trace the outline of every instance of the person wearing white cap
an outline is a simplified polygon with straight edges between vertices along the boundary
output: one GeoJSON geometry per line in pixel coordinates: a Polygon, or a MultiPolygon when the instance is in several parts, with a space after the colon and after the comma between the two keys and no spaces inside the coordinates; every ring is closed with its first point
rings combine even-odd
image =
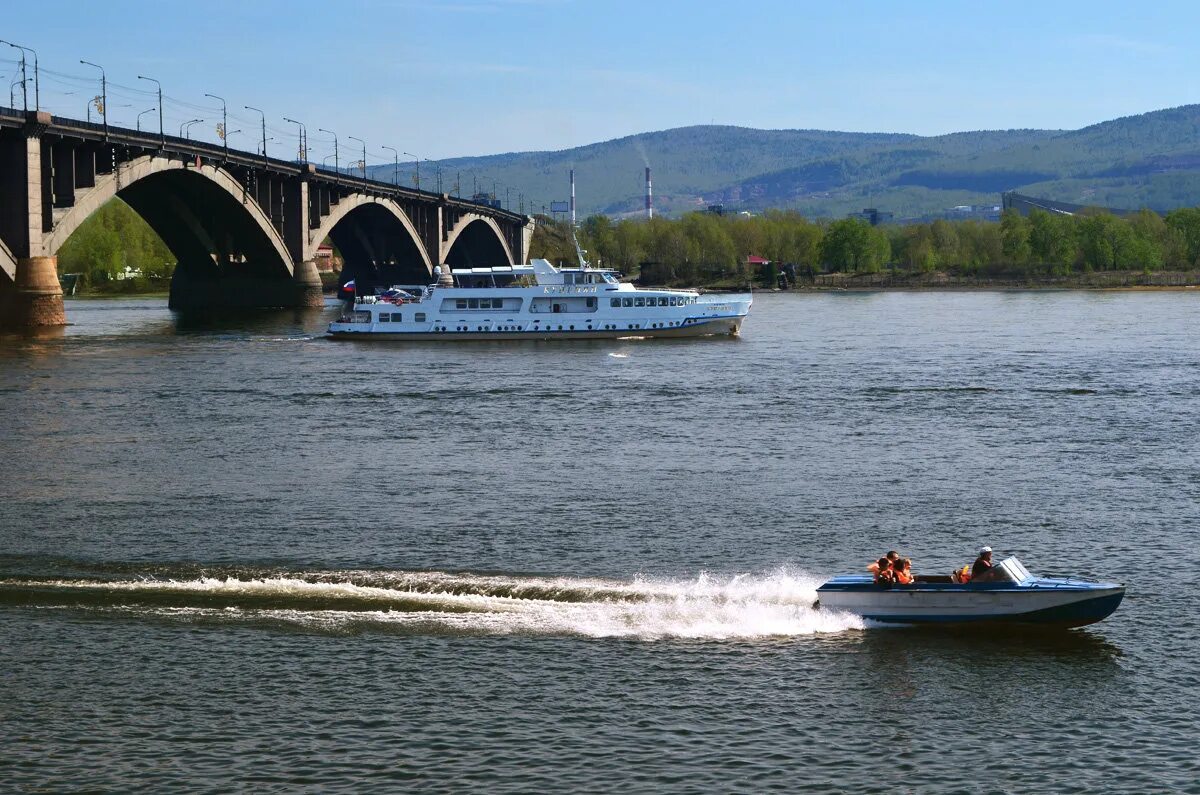
{"type": "Polygon", "coordinates": [[[979,554],[972,567],[971,574],[971,582],[986,581],[989,577],[993,568],[992,559],[992,550],[990,546],[984,546],[980,549],[979,554]]]}

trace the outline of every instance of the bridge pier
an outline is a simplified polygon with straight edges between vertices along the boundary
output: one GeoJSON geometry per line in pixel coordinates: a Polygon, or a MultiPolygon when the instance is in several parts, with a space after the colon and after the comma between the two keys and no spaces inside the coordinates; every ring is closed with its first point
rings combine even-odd
{"type": "Polygon", "coordinates": [[[13,327],[28,328],[66,325],[63,295],[57,271],[57,256],[37,256],[18,259],[15,286],[10,297],[10,322],[13,327]]]}
{"type": "Polygon", "coordinates": [[[324,307],[323,287],[316,264],[315,260],[308,259],[295,263],[293,277],[293,283],[295,290],[295,307],[324,307]]]}

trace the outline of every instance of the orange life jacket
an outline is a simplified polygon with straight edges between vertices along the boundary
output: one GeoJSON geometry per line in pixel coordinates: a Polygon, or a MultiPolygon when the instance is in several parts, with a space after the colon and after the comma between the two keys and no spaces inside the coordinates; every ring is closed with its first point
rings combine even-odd
{"type": "Polygon", "coordinates": [[[897,582],[902,585],[908,585],[913,584],[915,580],[911,572],[901,571],[895,571],[894,573],[897,582]]]}
{"type": "Polygon", "coordinates": [[[971,578],[971,566],[969,564],[964,566],[959,571],[954,572],[955,578],[958,583],[963,584],[968,583],[971,578]]]}

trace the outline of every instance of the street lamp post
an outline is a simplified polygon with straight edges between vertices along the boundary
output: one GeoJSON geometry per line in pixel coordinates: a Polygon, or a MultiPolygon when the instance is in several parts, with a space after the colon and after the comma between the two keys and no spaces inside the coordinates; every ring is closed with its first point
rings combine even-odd
{"type": "Polygon", "coordinates": [[[348,136],[348,139],[358,141],[362,146],[362,158],[361,163],[364,181],[367,177],[366,150],[365,140],[352,136],[348,136]]]}
{"type": "Polygon", "coordinates": [[[298,151],[300,162],[307,163],[306,127],[303,123],[283,116],[284,121],[291,123],[297,124],[299,129],[299,146],[298,151]]]}
{"type": "Polygon", "coordinates": [[[102,102],[101,113],[103,121],[104,133],[106,140],[108,136],[107,105],[106,78],[105,70],[97,64],[80,59],[80,63],[86,65],[90,65],[101,70],[102,98],[102,102]]]}
{"type": "Polygon", "coordinates": [[[393,184],[398,186],[398,158],[399,152],[395,148],[388,146],[383,146],[380,148],[392,151],[394,156],[394,163],[393,184]]]}
{"type": "Polygon", "coordinates": [[[442,180],[441,176],[440,163],[439,163],[428,158],[424,158],[424,162],[428,162],[434,164],[435,168],[437,191],[440,195],[442,192],[442,180]]]}
{"type": "Polygon", "coordinates": [[[332,131],[322,128],[318,128],[319,132],[324,132],[333,136],[335,147],[334,157],[335,165],[335,171],[340,174],[339,157],[338,151],[339,151],[337,134],[332,131]]]}
{"type": "MultiPolygon", "coordinates": [[[[36,51],[31,48],[26,47],[2,40],[0,40],[0,44],[6,44],[21,51],[22,53],[21,67],[22,71],[22,77],[26,78],[24,53],[27,51],[33,53],[34,59],[34,68],[35,74],[33,79],[35,90],[35,110],[40,110],[40,93],[39,80],[38,57],[36,51]]],[[[27,111],[27,97],[25,101],[27,111]]]]}
{"type": "Polygon", "coordinates": [[[415,166],[415,177],[416,189],[420,191],[420,179],[419,168],[420,158],[413,154],[408,152],[402,152],[403,154],[414,158],[415,166]]]}
{"type": "Polygon", "coordinates": [[[265,113],[260,109],[250,106],[244,106],[245,109],[253,110],[260,113],[262,120],[262,143],[264,168],[267,168],[267,160],[266,145],[267,139],[265,125],[265,113]]]}
{"type": "Polygon", "coordinates": [[[224,98],[206,92],[204,96],[217,99],[222,102],[222,113],[221,136],[224,147],[224,159],[228,162],[229,152],[227,126],[227,106],[224,98]]]}
{"type": "Polygon", "coordinates": [[[147,113],[151,113],[157,110],[156,106],[151,108],[140,112],[137,116],[136,128],[139,133],[141,131],[140,124],[141,117],[147,113]]]}
{"type": "Polygon", "coordinates": [[[19,83],[23,85],[29,82],[29,79],[19,79],[13,81],[10,85],[10,108],[15,104],[15,88],[19,83]]]}
{"type": "Polygon", "coordinates": [[[157,87],[160,135],[160,141],[163,147],[165,147],[165,137],[163,125],[163,107],[161,83],[156,79],[138,75],[138,79],[146,80],[155,83],[157,87]]]}
{"type": "Polygon", "coordinates": [[[190,127],[195,124],[204,122],[204,119],[193,119],[181,124],[180,131],[180,136],[190,139],[190,127]]]}

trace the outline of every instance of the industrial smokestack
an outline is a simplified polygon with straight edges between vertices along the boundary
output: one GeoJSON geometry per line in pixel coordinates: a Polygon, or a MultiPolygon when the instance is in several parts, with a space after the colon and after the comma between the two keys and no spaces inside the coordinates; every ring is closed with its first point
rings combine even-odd
{"type": "Polygon", "coordinates": [[[646,216],[648,220],[653,218],[652,183],[650,166],[645,166],[645,208],[646,216]]]}
{"type": "Polygon", "coordinates": [[[570,169],[570,220],[573,228],[576,224],[576,198],[575,191],[574,170],[570,169]]]}

